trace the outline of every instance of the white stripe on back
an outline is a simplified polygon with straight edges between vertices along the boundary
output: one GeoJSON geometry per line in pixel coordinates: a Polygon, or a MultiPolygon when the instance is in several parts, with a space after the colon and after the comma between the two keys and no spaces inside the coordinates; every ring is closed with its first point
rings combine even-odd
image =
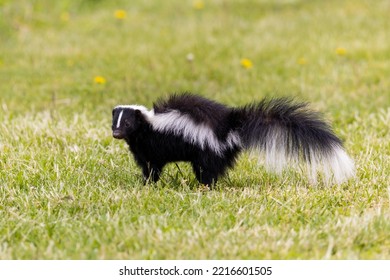
{"type": "Polygon", "coordinates": [[[197,124],[187,115],[183,115],[180,111],[172,110],[166,113],[149,115],[148,121],[152,124],[154,130],[161,132],[169,132],[175,135],[182,136],[185,141],[192,144],[195,144],[202,149],[208,147],[220,156],[226,149],[232,148],[235,146],[241,146],[241,140],[237,132],[233,131],[229,132],[226,139],[224,141],[220,141],[216,136],[213,130],[205,124],[197,124]]]}

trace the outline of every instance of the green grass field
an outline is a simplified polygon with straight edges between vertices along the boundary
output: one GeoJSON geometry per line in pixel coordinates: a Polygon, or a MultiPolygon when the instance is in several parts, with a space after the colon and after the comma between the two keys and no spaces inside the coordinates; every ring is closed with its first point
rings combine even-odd
{"type": "Polygon", "coordinates": [[[389,1],[352,0],[348,1],[258,0],[172,1],[34,0],[0,0],[0,259],[328,259],[390,259],[390,40],[389,1]],[[267,173],[250,154],[243,154],[234,169],[212,191],[198,184],[187,163],[171,164],[165,169],[160,183],[143,186],[141,173],[124,143],[111,137],[111,110],[115,104],[142,104],[150,107],[156,98],[180,91],[192,91],[232,106],[240,105],[269,96],[291,96],[311,103],[312,108],[322,111],[344,142],[347,151],[356,161],[357,177],[340,186],[310,185],[302,174],[288,170],[280,177],[267,173]]]}

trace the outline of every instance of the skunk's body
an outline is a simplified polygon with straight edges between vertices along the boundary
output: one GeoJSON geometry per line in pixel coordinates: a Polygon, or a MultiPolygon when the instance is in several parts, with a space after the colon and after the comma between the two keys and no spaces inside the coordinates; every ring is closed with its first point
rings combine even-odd
{"type": "Polygon", "coordinates": [[[231,108],[199,96],[187,93],[179,95],[172,95],[166,100],[160,100],[155,103],[153,109],[149,111],[145,107],[137,105],[119,105],[113,109],[113,137],[120,139],[124,139],[128,144],[138,165],[142,168],[145,180],[149,178],[154,182],[158,180],[162,169],[168,162],[185,161],[191,162],[194,171],[198,180],[205,184],[213,184],[225,173],[228,168],[232,167],[241,151],[251,149],[259,150],[265,157],[265,165],[268,170],[279,173],[289,164],[306,163],[311,181],[316,181],[318,171],[323,171],[327,183],[333,178],[336,183],[341,183],[354,174],[354,166],[353,162],[344,151],[341,141],[332,131],[329,125],[324,122],[317,113],[307,109],[306,104],[297,104],[288,99],[280,99],[264,100],[258,103],[236,108],[231,108]]]}

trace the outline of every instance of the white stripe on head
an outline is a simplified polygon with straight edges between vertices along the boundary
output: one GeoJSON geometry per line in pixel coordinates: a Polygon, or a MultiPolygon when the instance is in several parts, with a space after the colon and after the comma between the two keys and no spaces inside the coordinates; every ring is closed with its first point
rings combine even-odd
{"type": "Polygon", "coordinates": [[[123,110],[121,110],[121,111],[118,118],[117,123],[116,129],[117,128],[121,127],[120,126],[121,121],[123,114],[123,110]]]}
{"type": "Polygon", "coordinates": [[[113,109],[127,109],[138,110],[142,113],[148,118],[152,118],[154,114],[153,110],[149,111],[145,106],[139,105],[118,105],[113,109]]]}
{"type": "Polygon", "coordinates": [[[141,105],[117,105],[117,106],[113,108],[116,109],[130,109],[144,111],[148,111],[146,107],[141,105]]]}

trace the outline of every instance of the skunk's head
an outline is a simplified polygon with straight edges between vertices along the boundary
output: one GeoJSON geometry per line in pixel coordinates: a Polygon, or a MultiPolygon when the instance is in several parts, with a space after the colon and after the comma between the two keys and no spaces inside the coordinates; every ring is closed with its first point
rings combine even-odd
{"type": "Polygon", "coordinates": [[[142,111],[146,111],[146,108],[142,106],[132,105],[119,105],[114,108],[112,112],[112,129],[113,137],[117,139],[123,139],[132,135],[136,131],[138,130],[144,120],[144,115],[143,117],[142,111]]]}

